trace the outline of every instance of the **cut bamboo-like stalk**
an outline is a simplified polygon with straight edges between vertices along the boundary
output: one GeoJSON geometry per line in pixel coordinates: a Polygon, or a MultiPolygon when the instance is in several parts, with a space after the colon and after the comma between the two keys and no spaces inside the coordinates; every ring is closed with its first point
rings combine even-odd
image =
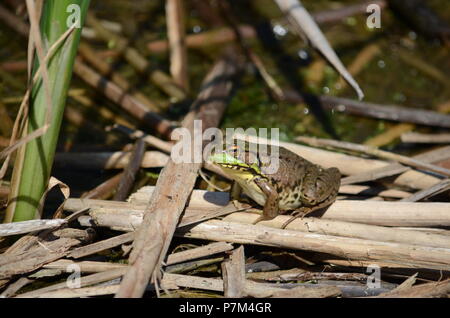
{"type": "Polygon", "coordinates": [[[320,147],[332,147],[352,151],[356,151],[365,154],[371,155],[388,160],[392,160],[409,166],[434,172],[445,176],[450,177],[450,170],[431,164],[418,160],[401,155],[378,149],[379,148],[364,145],[327,139],[322,139],[310,137],[305,137],[297,137],[296,140],[313,146],[320,147]]]}
{"type": "Polygon", "coordinates": [[[187,52],[185,42],[185,24],[183,0],[166,0],[166,17],[168,33],[168,37],[170,46],[170,62],[171,60],[170,68],[171,74],[175,82],[187,92],[189,88],[189,81],[187,67],[188,67],[187,56],[187,52]]]}
{"type": "MultiPolygon", "coordinates": [[[[170,159],[158,179],[156,189],[150,200],[145,216],[133,242],[133,249],[130,255],[130,266],[122,281],[121,286],[115,297],[137,297],[142,295],[145,289],[145,284],[151,276],[158,273],[159,266],[167,251],[174,231],[194,186],[201,163],[186,163],[176,164],[170,159]]],[[[220,59],[214,66],[205,79],[203,87],[196,101],[192,106],[191,110],[185,118],[183,125],[190,133],[190,141],[195,140],[197,134],[202,133],[194,129],[195,125],[194,120],[203,120],[203,130],[217,126],[226,108],[228,99],[232,91],[233,85],[233,79],[241,69],[239,61],[233,53],[220,59]]],[[[204,147],[200,145],[200,151],[204,147]]]]}
{"type": "MultiPolygon", "coordinates": [[[[326,219],[385,226],[404,226],[419,227],[450,226],[450,203],[430,202],[367,201],[347,200],[338,200],[327,209],[320,217],[326,219]]],[[[131,231],[141,223],[145,203],[134,202],[130,203],[121,202],[83,199],[68,199],[65,204],[65,210],[76,211],[89,207],[91,216],[99,226],[105,226],[120,230],[131,231]]],[[[226,206],[229,199],[228,193],[210,192],[195,190],[190,200],[185,218],[189,213],[206,212],[212,213],[226,206]]]]}
{"type": "Polygon", "coordinates": [[[325,253],[349,259],[372,260],[380,260],[389,262],[410,264],[415,266],[446,270],[450,270],[450,249],[444,248],[436,248],[413,245],[375,241],[307,233],[295,231],[275,229],[263,226],[259,226],[212,220],[195,226],[187,230],[177,232],[178,236],[207,240],[231,242],[235,243],[260,245],[313,251],[325,253]]]}
{"type": "Polygon", "coordinates": [[[450,143],[450,134],[423,134],[419,133],[409,132],[410,133],[405,133],[401,135],[401,141],[407,143],[432,143],[430,144],[437,143],[450,143]]]}

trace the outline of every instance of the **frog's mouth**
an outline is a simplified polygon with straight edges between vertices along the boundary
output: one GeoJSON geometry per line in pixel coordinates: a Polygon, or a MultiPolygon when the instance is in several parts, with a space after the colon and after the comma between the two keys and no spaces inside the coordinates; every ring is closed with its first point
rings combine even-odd
{"type": "Polygon", "coordinates": [[[227,172],[234,174],[245,173],[249,173],[255,175],[261,173],[260,167],[256,164],[248,164],[232,156],[227,153],[217,153],[210,156],[208,160],[219,166],[227,172]]]}

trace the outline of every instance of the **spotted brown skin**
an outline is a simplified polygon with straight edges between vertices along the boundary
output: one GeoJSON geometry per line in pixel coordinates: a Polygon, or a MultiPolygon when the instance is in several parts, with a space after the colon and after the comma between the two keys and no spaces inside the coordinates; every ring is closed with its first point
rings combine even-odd
{"type": "Polygon", "coordinates": [[[213,157],[212,162],[222,168],[225,174],[234,180],[231,195],[233,200],[239,199],[242,191],[263,207],[263,214],[257,221],[272,219],[278,215],[293,210],[304,215],[320,208],[326,207],[335,201],[340,184],[340,171],[336,168],[325,169],[313,163],[282,147],[268,146],[268,152],[258,151],[256,145],[247,142],[242,145],[232,145],[225,148],[223,152],[228,158],[235,158],[225,162],[213,157]],[[279,165],[276,171],[269,170],[273,160],[278,160],[279,165]]]}

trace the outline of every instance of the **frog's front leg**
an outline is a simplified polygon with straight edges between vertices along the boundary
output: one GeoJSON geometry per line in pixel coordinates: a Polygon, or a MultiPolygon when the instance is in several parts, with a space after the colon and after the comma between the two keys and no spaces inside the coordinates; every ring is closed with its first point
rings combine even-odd
{"type": "Polygon", "coordinates": [[[238,182],[234,181],[232,184],[230,192],[230,199],[234,206],[239,210],[243,209],[244,205],[243,206],[239,200],[240,199],[242,192],[242,188],[239,184],[238,182]]]}
{"type": "Polygon", "coordinates": [[[253,224],[257,223],[264,220],[269,220],[275,218],[279,213],[279,198],[278,193],[274,187],[270,183],[265,180],[258,178],[254,179],[254,181],[256,184],[266,196],[266,201],[263,208],[263,213],[253,224]]]}

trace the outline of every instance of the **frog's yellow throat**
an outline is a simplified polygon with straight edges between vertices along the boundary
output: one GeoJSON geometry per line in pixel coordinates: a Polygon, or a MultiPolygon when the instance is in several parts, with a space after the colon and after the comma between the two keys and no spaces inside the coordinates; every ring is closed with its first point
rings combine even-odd
{"type": "Polygon", "coordinates": [[[248,164],[224,152],[222,153],[218,153],[210,156],[209,161],[221,167],[224,172],[234,176],[239,176],[249,174],[247,175],[252,176],[259,175],[261,172],[260,167],[256,164],[248,164]]]}
{"type": "Polygon", "coordinates": [[[255,177],[255,172],[250,169],[244,167],[238,166],[218,164],[218,165],[225,173],[227,175],[232,179],[236,181],[244,181],[248,183],[249,182],[255,177]]]}

